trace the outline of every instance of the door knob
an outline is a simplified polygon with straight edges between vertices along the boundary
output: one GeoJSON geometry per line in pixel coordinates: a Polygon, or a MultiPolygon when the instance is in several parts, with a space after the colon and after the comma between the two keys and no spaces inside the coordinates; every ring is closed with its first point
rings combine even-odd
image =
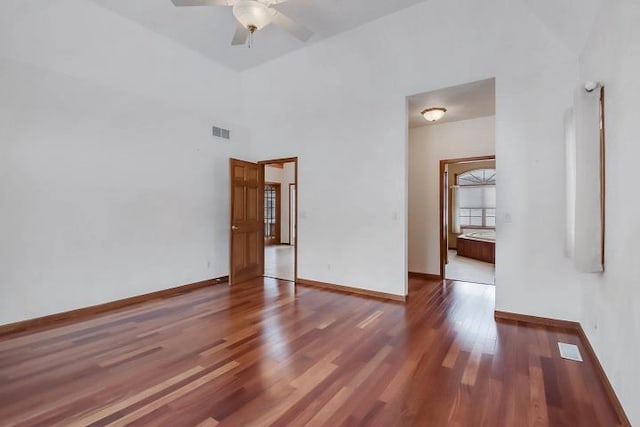
{"type": "Polygon", "coordinates": [[[238,226],[232,225],[232,230],[237,230],[240,228],[238,226]]]}

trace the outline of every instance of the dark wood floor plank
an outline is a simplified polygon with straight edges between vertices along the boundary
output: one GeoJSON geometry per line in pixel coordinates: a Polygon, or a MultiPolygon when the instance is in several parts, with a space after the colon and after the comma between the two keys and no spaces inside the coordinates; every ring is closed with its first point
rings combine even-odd
{"type": "Polygon", "coordinates": [[[235,286],[220,285],[104,313],[51,328],[17,333],[0,338],[0,425],[5,426],[76,425],[213,426],[470,426],[560,426],[621,425],[591,364],[561,360],[557,348],[558,340],[576,344],[586,353],[576,332],[508,321],[496,323],[493,317],[495,289],[490,286],[410,278],[408,303],[404,304],[262,279],[235,286]]]}

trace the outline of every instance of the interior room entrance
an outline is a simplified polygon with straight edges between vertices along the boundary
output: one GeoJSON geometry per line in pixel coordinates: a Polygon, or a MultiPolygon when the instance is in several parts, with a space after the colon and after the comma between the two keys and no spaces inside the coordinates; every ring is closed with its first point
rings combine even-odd
{"type": "Polygon", "coordinates": [[[496,180],[496,164],[494,156],[487,156],[463,159],[445,160],[440,161],[441,181],[441,231],[441,268],[444,279],[495,285],[495,272],[496,180]]]}
{"type": "Polygon", "coordinates": [[[264,176],[265,180],[264,193],[264,276],[291,281],[295,281],[296,241],[296,194],[297,162],[294,158],[261,162],[264,166],[264,176]]]}
{"type": "Polygon", "coordinates": [[[410,276],[437,281],[445,279],[484,284],[495,284],[494,273],[496,210],[495,202],[496,180],[495,143],[495,79],[491,78],[413,95],[407,97],[408,127],[408,269],[410,276]]]}

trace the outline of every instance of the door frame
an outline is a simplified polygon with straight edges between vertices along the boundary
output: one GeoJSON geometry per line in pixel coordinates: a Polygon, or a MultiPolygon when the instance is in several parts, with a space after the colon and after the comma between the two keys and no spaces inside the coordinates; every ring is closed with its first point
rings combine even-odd
{"type": "MultiPolygon", "coordinates": [[[[262,166],[262,174],[264,177],[264,169],[267,164],[277,163],[276,164],[294,163],[294,176],[296,187],[295,214],[295,221],[296,231],[293,244],[294,246],[294,285],[298,280],[298,229],[299,217],[298,206],[299,202],[298,191],[299,187],[298,168],[298,156],[294,157],[290,157],[271,159],[259,161],[257,163],[262,166]]],[[[264,223],[264,209],[260,214],[262,223],[264,223]]],[[[291,244],[291,236],[290,234],[289,243],[291,244]]],[[[263,257],[264,255],[264,249],[263,251],[263,257]]]]}
{"type": "Polygon", "coordinates": [[[445,271],[445,266],[447,262],[448,248],[448,227],[449,227],[447,215],[444,213],[447,202],[449,185],[448,185],[446,173],[446,166],[450,164],[488,160],[496,160],[496,156],[495,155],[476,156],[461,158],[446,159],[440,160],[439,165],[439,224],[440,234],[439,238],[440,246],[440,277],[442,281],[446,278],[445,271]],[[443,188],[447,185],[447,191],[443,188]]]}
{"type": "MultiPolygon", "coordinates": [[[[288,223],[289,231],[289,240],[288,244],[292,246],[292,239],[291,235],[295,237],[296,233],[294,229],[297,227],[296,221],[292,221],[293,216],[294,218],[294,213],[297,213],[297,209],[293,210],[295,206],[291,203],[292,194],[295,194],[295,198],[297,202],[297,183],[289,183],[289,190],[288,194],[289,200],[289,225],[288,223]]],[[[297,221],[297,215],[295,215],[296,219],[297,221]]]]}

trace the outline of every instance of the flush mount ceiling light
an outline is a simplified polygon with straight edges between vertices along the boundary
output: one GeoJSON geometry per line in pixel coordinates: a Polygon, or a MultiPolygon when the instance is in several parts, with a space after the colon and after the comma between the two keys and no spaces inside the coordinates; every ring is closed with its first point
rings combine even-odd
{"type": "Polygon", "coordinates": [[[435,107],[433,108],[429,108],[422,111],[421,114],[424,118],[426,120],[430,122],[434,122],[441,119],[445,114],[447,111],[447,109],[443,107],[435,107]]]}

